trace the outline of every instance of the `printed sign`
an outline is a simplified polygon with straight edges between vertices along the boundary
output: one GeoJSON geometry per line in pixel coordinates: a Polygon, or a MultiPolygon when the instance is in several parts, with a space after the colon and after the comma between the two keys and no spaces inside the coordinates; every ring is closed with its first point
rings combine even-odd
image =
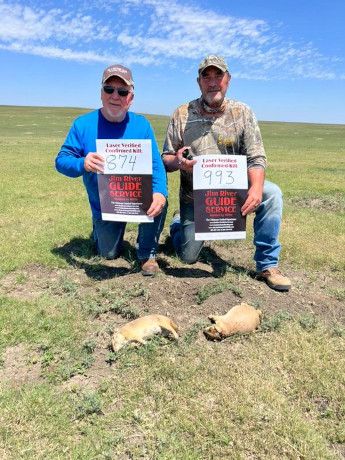
{"type": "Polygon", "coordinates": [[[234,239],[244,239],[246,236],[246,217],[243,217],[240,210],[246,200],[248,187],[247,168],[247,158],[243,155],[203,155],[194,157],[197,161],[193,168],[193,183],[195,226],[195,239],[200,241],[209,240],[234,239]]]}
{"type": "Polygon", "coordinates": [[[105,160],[104,174],[98,174],[98,185],[102,216],[102,220],[128,222],[153,222],[153,217],[148,217],[146,213],[152,202],[152,148],[150,139],[140,140],[128,140],[120,139],[118,140],[96,139],[97,153],[101,154],[105,160]]]}

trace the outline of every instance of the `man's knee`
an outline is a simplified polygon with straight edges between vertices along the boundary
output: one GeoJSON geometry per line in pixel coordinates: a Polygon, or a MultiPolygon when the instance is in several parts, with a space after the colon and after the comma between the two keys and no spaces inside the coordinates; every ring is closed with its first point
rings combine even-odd
{"type": "Polygon", "coordinates": [[[203,242],[198,242],[198,244],[182,244],[182,248],[180,256],[181,259],[184,263],[193,264],[197,262],[199,255],[203,245],[203,242]]]}
{"type": "Polygon", "coordinates": [[[280,200],[282,199],[282,192],[279,186],[274,183],[266,181],[265,180],[263,191],[264,198],[268,199],[273,198],[280,200]]]}
{"type": "Polygon", "coordinates": [[[98,246],[97,248],[97,252],[99,256],[108,260],[112,260],[118,258],[119,254],[120,251],[116,251],[112,249],[111,250],[104,248],[103,249],[98,246]]]}
{"type": "Polygon", "coordinates": [[[185,263],[189,264],[193,264],[197,262],[198,257],[198,253],[195,257],[195,255],[185,254],[181,254],[181,260],[185,263]]]}
{"type": "Polygon", "coordinates": [[[266,209],[271,209],[272,211],[281,212],[283,205],[283,197],[281,189],[276,184],[268,182],[267,185],[265,181],[265,186],[263,192],[263,203],[266,209]]]}
{"type": "Polygon", "coordinates": [[[97,249],[97,254],[106,259],[110,260],[114,259],[118,257],[122,248],[123,237],[125,230],[126,223],[107,221],[103,221],[102,219],[98,219],[93,221],[93,228],[94,238],[97,249]]]}

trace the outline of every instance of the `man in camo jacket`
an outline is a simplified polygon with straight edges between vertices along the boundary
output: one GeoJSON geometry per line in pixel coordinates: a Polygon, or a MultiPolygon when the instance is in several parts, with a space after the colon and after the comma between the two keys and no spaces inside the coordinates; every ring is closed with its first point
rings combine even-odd
{"type": "Polygon", "coordinates": [[[181,185],[180,190],[180,210],[174,214],[170,229],[170,233],[177,254],[187,263],[195,263],[203,246],[203,241],[195,241],[195,234],[193,192],[193,167],[196,162],[192,157],[196,155],[215,154],[246,155],[249,187],[246,201],[240,210],[244,216],[255,212],[254,227],[254,243],[256,247],[254,258],[256,264],[257,278],[265,280],[269,287],[278,291],[288,291],[291,287],[290,280],[278,270],[278,261],[281,246],[278,239],[282,214],[282,193],[278,186],[265,180],[266,156],[259,127],[253,111],[246,104],[225,97],[231,78],[227,64],[221,56],[209,55],[200,63],[197,80],[201,93],[201,97],[177,108],[171,117],[168,127],[162,157],[166,170],[170,172],[180,170],[181,185]],[[188,158],[183,157],[183,151],[189,150],[188,158]]]}

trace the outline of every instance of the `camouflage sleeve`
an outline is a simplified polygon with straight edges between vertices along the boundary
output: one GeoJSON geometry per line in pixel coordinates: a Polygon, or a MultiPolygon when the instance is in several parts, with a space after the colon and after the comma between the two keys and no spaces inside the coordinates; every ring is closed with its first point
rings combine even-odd
{"type": "Polygon", "coordinates": [[[265,169],[266,167],[266,156],[264,148],[261,134],[259,126],[256,118],[253,112],[250,107],[246,106],[244,125],[242,144],[242,148],[243,148],[247,157],[247,163],[248,169],[256,168],[265,169]]]}
{"type": "Polygon", "coordinates": [[[168,154],[175,154],[177,150],[183,146],[182,131],[178,128],[181,124],[179,120],[179,111],[177,108],[173,114],[169,122],[167,130],[166,137],[164,143],[162,157],[168,154]]]}

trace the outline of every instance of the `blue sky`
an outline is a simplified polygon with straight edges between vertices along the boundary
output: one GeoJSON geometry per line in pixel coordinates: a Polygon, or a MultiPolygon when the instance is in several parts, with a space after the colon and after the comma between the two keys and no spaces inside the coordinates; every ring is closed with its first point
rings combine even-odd
{"type": "Polygon", "coordinates": [[[14,105],[61,106],[96,108],[100,106],[100,80],[104,68],[111,64],[119,63],[132,68],[135,84],[135,97],[132,110],[142,113],[170,115],[178,105],[200,96],[196,80],[198,63],[208,54],[221,54],[227,61],[233,78],[227,96],[250,104],[260,121],[288,121],[345,124],[345,38],[344,34],[345,2],[341,0],[291,0],[285,3],[274,0],[250,0],[246,2],[227,0],[72,0],[18,1],[0,0],[0,28],[1,90],[0,104],[14,105]]]}

